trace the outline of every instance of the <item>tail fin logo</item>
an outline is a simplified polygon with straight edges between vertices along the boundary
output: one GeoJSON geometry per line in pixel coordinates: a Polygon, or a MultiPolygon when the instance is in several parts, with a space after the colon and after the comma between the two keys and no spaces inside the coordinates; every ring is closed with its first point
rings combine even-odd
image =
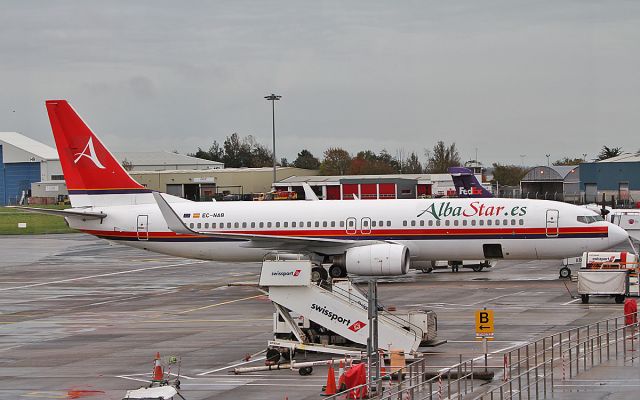
{"type": "Polygon", "coordinates": [[[74,161],[75,164],[77,164],[79,160],[83,157],[90,159],[97,167],[101,169],[105,169],[106,167],[102,165],[99,159],[97,158],[92,139],[94,139],[90,136],[88,141],[82,152],[76,154],[73,156],[77,156],[74,161]]]}

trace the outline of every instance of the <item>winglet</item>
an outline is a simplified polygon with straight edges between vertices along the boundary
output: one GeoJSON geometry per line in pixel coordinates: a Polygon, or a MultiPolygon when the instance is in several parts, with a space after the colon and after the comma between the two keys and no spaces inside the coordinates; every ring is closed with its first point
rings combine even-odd
{"type": "Polygon", "coordinates": [[[305,198],[305,200],[310,201],[318,201],[319,199],[308,183],[304,182],[303,181],[302,186],[304,190],[305,198]]]}
{"type": "Polygon", "coordinates": [[[172,232],[180,234],[196,234],[198,233],[188,228],[187,226],[179,217],[164,198],[161,193],[157,192],[153,192],[153,195],[160,210],[166,222],[168,227],[172,232]]]}

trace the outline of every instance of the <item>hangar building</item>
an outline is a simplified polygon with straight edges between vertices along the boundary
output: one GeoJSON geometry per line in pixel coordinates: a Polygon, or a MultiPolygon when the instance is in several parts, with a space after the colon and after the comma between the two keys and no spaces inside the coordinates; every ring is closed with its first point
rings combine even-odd
{"type": "Polygon", "coordinates": [[[580,185],[585,197],[585,201],[589,203],[601,201],[602,194],[604,193],[608,202],[614,196],[619,207],[630,205],[640,201],[640,153],[634,154],[626,154],[600,161],[581,164],[580,169],[581,182],[580,185]]]}
{"type": "Polygon", "coordinates": [[[581,166],[539,166],[529,169],[521,181],[521,192],[523,198],[554,200],[572,202],[578,202],[581,200],[580,185],[581,166]]]}
{"type": "Polygon", "coordinates": [[[114,152],[114,156],[125,166],[128,171],[153,171],[176,170],[199,170],[220,169],[224,168],[224,164],[220,162],[203,159],[181,154],[165,151],[150,151],[148,152],[114,152]]]}
{"type": "Polygon", "coordinates": [[[31,191],[31,183],[43,181],[56,181],[63,178],[61,167],[56,150],[51,147],[16,132],[0,132],[0,205],[13,205],[21,203],[31,191]]]}

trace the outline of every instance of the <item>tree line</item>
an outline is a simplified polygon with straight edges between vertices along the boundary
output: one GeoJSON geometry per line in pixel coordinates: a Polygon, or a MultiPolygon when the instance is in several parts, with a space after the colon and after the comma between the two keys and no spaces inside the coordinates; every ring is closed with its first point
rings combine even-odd
{"type": "MultiPolygon", "coordinates": [[[[483,165],[475,160],[462,163],[455,143],[447,144],[443,141],[438,141],[432,148],[423,150],[426,161],[423,166],[416,151],[406,152],[402,149],[397,150],[394,156],[384,149],[378,153],[370,150],[362,150],[353,155],[343,148],[331,147],[325,150],[321,160],[306,149],[301,150],[294,161],[290,162],[284,157],[277,164],[281,166],[289,166],[306,169],[319,170],[321,175],[368,175],[436,173],[446,173],[450,167],[464,165],[468,166],[483,165]]],[[[272,166],[272,151],[260,143],[252,136],[240,137],[236,132],[226,137],[222,144],[216,141],[206,150],[199,148],[196,152],[187,154],[190,156],[224,163],[226,167],[234,168],[247,167],[263,167],[272,166]]],[[[518,185],[528,169],[522,166],[492,163],[494,180],[503,185],[518,185]]],[[[622,148],[604,146],[595,160],[602,160],[622,154],[622,148]]],[[[565,157],[555,161],[552,165],[577,165],[585,160],[581,158],[565,157]]]]}

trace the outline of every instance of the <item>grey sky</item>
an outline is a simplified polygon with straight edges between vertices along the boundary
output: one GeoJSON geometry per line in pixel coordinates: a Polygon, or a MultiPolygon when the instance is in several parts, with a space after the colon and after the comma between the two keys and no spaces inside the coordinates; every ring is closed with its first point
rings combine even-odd
{"type": "Polygon", "coordinates": [[[307,148],[318,157],[329,146],[339,146],[353,152],[363,149],[417,151],[423,160],[423,149],[440,140],[457,143],[463,159],[473,159],[476,146],[482,162],[496,161],[519,164],[524,153],[526,164],[546,163],[545,153],[550,153],[552,161],[564,156],[593,158],[604,143],[636,152],[640,111],[640,1],[393,1],[270,2],[260,1],[3,1],[0,16],[0,131],[18,131],[46,143],[53,144],[44,106],[45,98],[67,98],[112,150],[177,150],[183,153],[209,147],[213,140],[223,141],[229,133],[252,134],[263,144],[271,145],[271,109],[263,97],[273,91],[283,96],[276,109],[278,155],[293,160],[300,149],[307,148]]]}

